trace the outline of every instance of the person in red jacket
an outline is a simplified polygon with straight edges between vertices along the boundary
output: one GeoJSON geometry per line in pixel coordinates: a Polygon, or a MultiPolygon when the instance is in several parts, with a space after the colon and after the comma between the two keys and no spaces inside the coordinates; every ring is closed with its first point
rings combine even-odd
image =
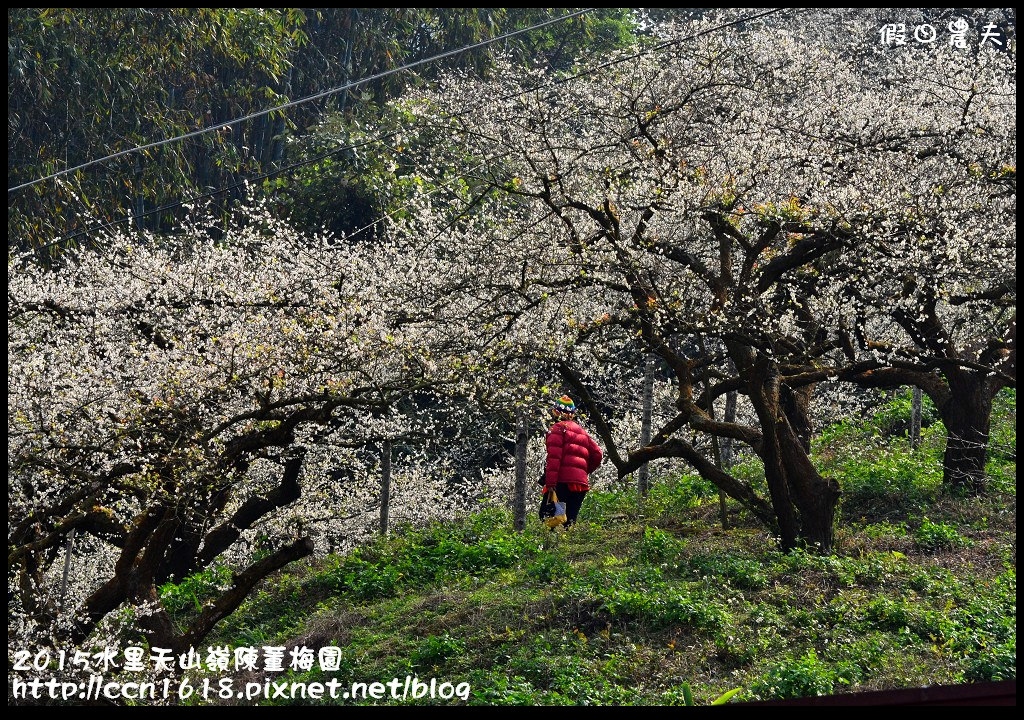
{"type": "Polygon", "coordinates": [[[551,411],[556,421],[547,434],[546,441],[547,456],[545,470],[545,493],[555,490],[560,501],[566,503],[567,528],[574,524],[589,487],[589,475],[599,467],[603,458],[601,449],[585,430],[575,421],[576,408],[570,396],[564,395],[554,403],[551,411]]]}

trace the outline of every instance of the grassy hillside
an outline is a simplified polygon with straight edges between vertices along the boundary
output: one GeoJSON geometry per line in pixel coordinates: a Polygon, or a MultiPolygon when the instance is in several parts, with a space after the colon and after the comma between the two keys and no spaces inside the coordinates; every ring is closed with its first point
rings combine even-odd
{"type": "MultiPolygon", "coordinates": [[[[916,452],[901,435],[909,403],[901,397],[870,419],[829,428],[815,446],[820,461],[844,486],[836,554],[780,553],[767,535],[739,510],[732,512],[733,529],[720,529],[714,489],[694,477],[663,478],[639,514],[632,492],[592,492],[586,501],[578,528],[554,535],[537,527],[517,536],[506,512],[491,510],[433,527],[405,530],[351,553],[293,568],[268,583],[204,644],[342,646],[345,660],[337,677],[345,682],[387,680],[409,674],[471,684],[470,703],[555,704],[641,703],[686,704],[689,687],[698,705],[738,687],[737,699],[773,698],[1015,677],[1015,395],[1008,391],[999,398],[991,464],[992,492],[983,498],[953,498],[940,493],[942,427],[931,421],[916,452]]],[[[202,601],[220,571],[209,571],[162,592],[177,602],[182,619],[202,601]]],[[[751,463],[740,470],[756,478],[759,469],[751,463]]],[[[294,679],[327,679],[313,672],[294,679]]]]}

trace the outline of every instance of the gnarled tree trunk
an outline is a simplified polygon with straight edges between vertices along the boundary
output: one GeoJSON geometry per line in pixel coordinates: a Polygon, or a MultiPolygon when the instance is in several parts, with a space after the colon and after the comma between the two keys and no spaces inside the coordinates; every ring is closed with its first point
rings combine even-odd
{"type": "Polygon", "coordinates": [[[947,432],[947,442],[943,461],[944,473],[944,484],[949,488],[972,494],[982,492],[986,485],[986,465],[993,399],[998,389],[987,377],[976,371],[956,369],[947,372],[951,399],[938,408],[947,432]]]}
{"type": "Polygon", "coordinates": [[[758,453],[763,462],[773,508],[777,517],[782,548],[787,550],[805,544],[824,552],[830,551],[834,541],[834,520],[840,494],[837,482],[818,473],[809,456],[811,428],[808,409],[811,392],[809,387],[795,391],[781,384],[777,367],[767,359],[759,358],[745,367],[750,398],[761,424],[763,436],[758,453]]]}

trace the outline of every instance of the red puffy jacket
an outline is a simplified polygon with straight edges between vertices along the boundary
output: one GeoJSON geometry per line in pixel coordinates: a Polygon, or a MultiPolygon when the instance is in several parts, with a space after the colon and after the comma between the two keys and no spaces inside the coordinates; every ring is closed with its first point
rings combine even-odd
{"type": "Polygon", "coordinates": [[[587,491],[589,487],[588,475],[597,469],[602,461],[602,452],[599,446],[579,424],[570,420],[559,422],[553,425],[546,438],[547,457],[545,473],[545,491],[549,490],[559,483],[566,483],[571,491],[587,491]]]}

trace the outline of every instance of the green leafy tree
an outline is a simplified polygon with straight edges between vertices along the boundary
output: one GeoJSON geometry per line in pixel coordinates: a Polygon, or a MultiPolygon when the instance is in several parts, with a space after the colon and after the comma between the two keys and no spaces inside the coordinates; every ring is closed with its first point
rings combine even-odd
{"type": "MultiPolygon", "coordinates": [[[[280,101],[286,92],[291,53],[305,43],[302,13],[294,10],[101,8],[97,9],[16,9],[9,9],[8,182],[12,186],[132,147],[221,122],[280,101]]],[[[265,162],[270,141],[266,128],[256,122],[107,161],[91,168],[19,191],[10,197],[8,223],[9,244],[31,245],[130,213],[144,212],[186,194],[188,189],[220,186],[233,177],[265,162]]],[[[159,228],[161,217],[145,218],[149,227],[159,228]]]]}

